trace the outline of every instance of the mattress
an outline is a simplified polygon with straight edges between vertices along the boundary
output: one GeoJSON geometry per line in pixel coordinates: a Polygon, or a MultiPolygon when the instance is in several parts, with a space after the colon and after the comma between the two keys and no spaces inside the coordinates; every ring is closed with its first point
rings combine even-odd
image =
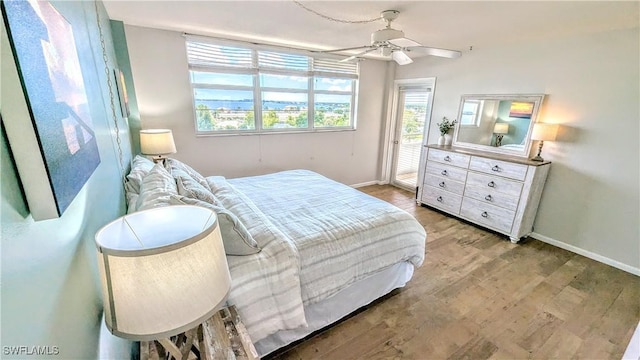
{"type": "MultiPolygon", "coordinates": [[[[278,332],[296,329],[298,335],[305,335],[317,329],[308,317],[308,310],[350,287],[398,264],[420,266],[425,258],[425,230],[410,214],[387,203],[313,172],[304,170],[294,170],[259,176],[231,179],[208,177],[207,181],[212,191],[225,207],[235,212],[259,243],[265,243],[264,232],[271,234],[262,252],[251,256],[228,257],[233,282],[229,302],[236,305],[254,342],[260,344],[263,339],[278,332]],[[273,269],[265,254],[286,254],[287,268],[279,261],[280,270],[273,269]],[[288,282],[286,287],[279,281],[264,278],[256,274],[276,275],[288,282]],[[258,229],[252,229],[253,224],[268,224],[258,229]],[[251,203],[243,209],[236,206],[240,203],[251,203]],[[277,251],[272,250],[275,244],[280,247],[277,251]],[[295,280],[300,283],[296,293],[295,280]],[[280,275],[283,270],[288,276],[280,275]]],[[[348,300],[338,313],[322,315],[334,321],[390,290],[387,283],[371,282],[370,286],[377,297],[365,298],[362,304],[348,300]]],[[[274,347],[265,345],[260,352],[272,351],[274,347]]],[[[288,338],[278,344],[288,343],[292,339],[288,338]]]]}

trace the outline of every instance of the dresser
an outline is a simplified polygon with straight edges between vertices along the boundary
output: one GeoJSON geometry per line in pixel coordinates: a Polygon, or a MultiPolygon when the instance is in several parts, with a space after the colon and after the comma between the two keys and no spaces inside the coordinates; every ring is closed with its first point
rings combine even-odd
{"type": "Polygon", "coordinates": [[[424,169],[423,184],[419,198],[421,203],[484,227],[509,236],[511,242],[516,243],[523,237],[529,235],[533,230],[533,225],[544,186],[550,166],[550,162],[536,162],[521,158],[458,148],[450,146],[426,145],[426,165],[424,169]]]}

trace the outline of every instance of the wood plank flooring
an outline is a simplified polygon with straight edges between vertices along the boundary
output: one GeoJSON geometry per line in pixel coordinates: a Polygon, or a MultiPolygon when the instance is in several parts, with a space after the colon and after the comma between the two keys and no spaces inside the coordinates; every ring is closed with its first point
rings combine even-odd
{"type": "Polygon", "coordinates": [[[345,320],[313,336],[268,357],[272,359],[536,359],[620,359],[640,319],[640,278],[625,272],[533,239],[526,239],[515,246],[505,237],[481,229],[429,209],[417,206],[412,193],[390,186],[374,186],[360,188],[364,192],[394,204],[414,215],[428,231],[426,261],[406,287],[395,291],[345,320]]]}

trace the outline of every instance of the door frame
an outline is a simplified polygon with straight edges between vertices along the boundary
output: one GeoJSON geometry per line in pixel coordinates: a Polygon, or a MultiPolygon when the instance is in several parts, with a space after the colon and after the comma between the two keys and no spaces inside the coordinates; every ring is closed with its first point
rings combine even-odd
{"type": "Polygon", "coordinates": [[[431,88],[431,95],[428,100],[427,107],[427,114],[428,118],[425,124],[422,147],[420,155],[420,162],[418,172],[418,192],[420,192],[423,177],[425,148],[430,130],[430,125],[433,108],[433,101],[435,93],[436,83],[436,77],[394,80],[392,104],[391,109],[385,125],[384,143],[382,151],[381,172],[382,183],[391,184],[391,179],[394,151],[394,144],[398,122],[398,115],[400,88],[404,86],[425,86],[431,88]]]}

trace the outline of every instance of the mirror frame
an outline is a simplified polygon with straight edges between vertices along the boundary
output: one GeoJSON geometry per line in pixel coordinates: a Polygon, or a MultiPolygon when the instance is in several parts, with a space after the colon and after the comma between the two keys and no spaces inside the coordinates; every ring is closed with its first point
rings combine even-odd
{"type": "Polygon", "coordinates": [[[457,119],[462,119],[462,114],[463,106],[466,100],[506,100],[528,102],[533,102],[534,104],[531,117],[531,121],[525,137],[525,146],[523,150],[502,149],[491,145],[484,145],[466,142],[460,142],[457,140],[461,126],[460,123],[456,124],[454,133],[452,146],[463,148],[485,151],[507,155],[511,155],[521,157],[528,157],[530,153],[532,143],[531,136],[534,123],[538,122],[538,115],[546,94],[470,94],[468,95],[462,95],[459,106],[457,119]]]}

